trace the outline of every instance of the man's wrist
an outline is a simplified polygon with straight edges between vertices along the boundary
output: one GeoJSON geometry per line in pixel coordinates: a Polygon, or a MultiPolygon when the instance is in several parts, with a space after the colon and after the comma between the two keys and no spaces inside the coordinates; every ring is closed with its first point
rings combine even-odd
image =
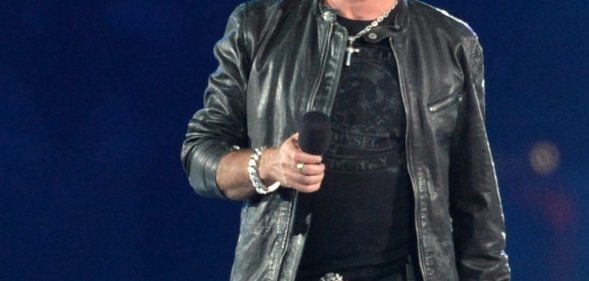
{"type": "Polygon", "coordinates": [[[261,181],[266,185],[270,185],[277,181],[277,180],[272,177],[270,171],[271,169],[269,163],[271,163],[270,159],[275,155],[277,149],[269,148],[265,150],[264,150],[259,161],[258,171],[258,175],[261,181]]]}
{"type": "Polygon", "coordinates": [[[280,184],[279,182],[275,182],[269,185],[263,182],[260,177],[260,173],[259,169],[261,166],[261,161],[263,154],[266,150],[264,146],[260,148],[254,148],[253,153],[252,153],[248,162],[248,176],[251,183],[257,193],[262,194],[266,194],[274,191],[278,188],[280,184]]]}

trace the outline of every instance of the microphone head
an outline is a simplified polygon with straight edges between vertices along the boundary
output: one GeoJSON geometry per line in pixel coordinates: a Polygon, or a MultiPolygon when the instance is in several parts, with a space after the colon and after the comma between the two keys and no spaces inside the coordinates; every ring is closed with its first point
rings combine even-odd
{"type": "Polygon", "coordinates": [[[328,149],[331,139],[331,126],[329,116],[321,112],[313,111],[305,114],[300,121],[299,132],[299,146],[304,152],[315,155],[323,155],[328,149]]]}

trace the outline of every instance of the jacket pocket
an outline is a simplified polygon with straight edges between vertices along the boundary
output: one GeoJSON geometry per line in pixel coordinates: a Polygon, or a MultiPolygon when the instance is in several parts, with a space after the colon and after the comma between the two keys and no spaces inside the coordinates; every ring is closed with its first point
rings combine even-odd
{"type": "Polygon", "coordinates": [[[453,105],[458,103],[462,101],[464,96],[461,92],[458,94],[452,95],[439,100],[437,100],[429,104],[428,105],[428,110],[432,113],[440,112],[441,111],[452,106],[453,105]]]}

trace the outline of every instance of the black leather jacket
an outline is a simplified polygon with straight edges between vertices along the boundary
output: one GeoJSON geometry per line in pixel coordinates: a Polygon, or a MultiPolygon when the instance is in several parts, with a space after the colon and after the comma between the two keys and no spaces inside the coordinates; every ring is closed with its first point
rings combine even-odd
{"type": "MultiPolygon", "coordinates": [[[[406,146],[408,169],[412,181],[415,201],[415,221],[418,244],[419,265],[425,281],[476,280],[510,280],[510,273],[505,248],[504,221],[494,168],[484,125],[484,88],[482,51],[476,36],[466,24],[442,11],[417,1],[400,0],[390,43],[398,64],[401,91],[407,116],[406,146]]],[[[297,122],[303,113],[313,110],[330,113],[334,100],[343,62],[347,31],[335,22],[335,12],[326,9],[319,0],[257,0],[242,4],[231,14],[224,37],[214,48],[220,67],[211,75],[205,94],[205,105],[191,120],[182,152],[182,160],[191,184],[199,195],[224,198],[216,184],[215,177],[220,158],[234,146],[247,147],[276,146],[297,130],[297,122]]],[[[299,193],[285,188],[264,196],[256,195],[245,200],[241,214],[241,223],[231,280],[294,280],[311,217],[299,193]]]]}

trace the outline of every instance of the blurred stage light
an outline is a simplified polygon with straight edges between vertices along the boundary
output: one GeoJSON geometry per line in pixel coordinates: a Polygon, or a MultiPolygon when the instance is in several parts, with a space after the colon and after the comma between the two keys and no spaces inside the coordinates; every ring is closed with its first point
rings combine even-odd
{"type": "Polygon", "coordinates": [[[553,143],[547,142],[540,142],[533,146],[529,153],[529,157],[530,163],[534,171],[541,175],[549,175],[555,172],[560,164],[560,152],[558,148],[553,143]]]}

